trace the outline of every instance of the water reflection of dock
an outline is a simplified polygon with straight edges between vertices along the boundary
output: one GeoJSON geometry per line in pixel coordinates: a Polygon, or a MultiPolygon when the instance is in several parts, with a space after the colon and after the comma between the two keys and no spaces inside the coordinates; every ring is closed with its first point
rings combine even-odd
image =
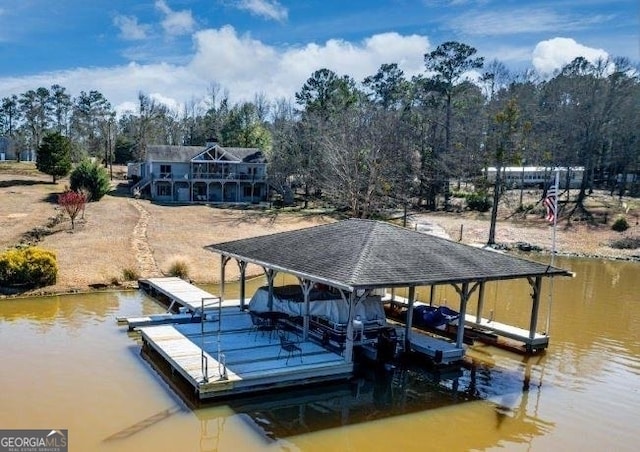
{"type": "MultiPolygon", "coordinates": [[[[428,450],[428,444],[466,444],[465,449],[479,449],[496,446],[507,437],[520,442],[544,435],[554,425],[527,412],[527,398],[523,393],[521,375],[516,372],[502,371],[495,373],[489,368],[474,368],[445,375],[430,372],[422,368],[409,367],[360,376],[349,383],[326,385],[321,388],[293,389],[283,393],[272,393],[229,401],[225,408],[230,408],[233,414],[221,415],[218,406],[205,406],[193,411],[201,422],[202,441],[215,451],[218,444],[227,444],[234,432],[224,424],[231,416],[240,420],[259,436],[265,445],[277,443],[287,444],[289,438],[298,438],[306,434],[333,430],[381,420],[397,418],[418,413],[428,416],[429,426],[411,438],[412,445],[422,442],[428,450]],[[446,428],[451,423],[449,407],[465,404],[465,417],[456,419],[457,429],[446,428]],[[458,432],[483,428],[483,442],[479,444],[473,435],[464,440],[458,432]],[[506,407],[487,399],[498,399],[508,396],[520,400],[519,405],[506,407]],[[500,380],[500,393],[488,395],[484,381],[500,380]],[[498,432],[492,433],[495,422],[502,424],[498,432]],[[437,439],[428,435],[434,430],[439,432],[437,439]],[[476,423],[485,423],[484,428],[476,423]]],[[[380,430],[389,424],[391,435],[398,422],[376,424],[380,430]]],[[[391,436],[388,444],[403,442],[401,438],[391,436]]]]}

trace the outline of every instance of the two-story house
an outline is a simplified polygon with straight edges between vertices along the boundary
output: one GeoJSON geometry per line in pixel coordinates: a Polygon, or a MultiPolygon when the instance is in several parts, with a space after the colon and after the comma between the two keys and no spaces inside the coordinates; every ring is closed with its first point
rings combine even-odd
{"type": "Polygon", "coordinates": [[[131,188],[134,193],[140,193],[147,190],[150,197],[154,201],[172,203],[255,203],[267,200],[268,188],[266,177],[266,160],[261,150],[256,148],[223,147],[212,141],[204,146],[185,146],[153,145],[147,147],[145,162],[137,162],[128,166],[128,177],[135,176],[139,181],[131,188]]]}

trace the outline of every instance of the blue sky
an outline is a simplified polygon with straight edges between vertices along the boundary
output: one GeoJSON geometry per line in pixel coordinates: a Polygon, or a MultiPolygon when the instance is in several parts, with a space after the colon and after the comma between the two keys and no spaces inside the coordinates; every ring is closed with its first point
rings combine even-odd
{"type": "Polygon", "coordinates": [[[94,89],[102,92],[119,111],[134,110],[138,92],[143,92],[179,111],[185,103],[196,103],[205,98],[213,84],[228,92],[231,101],[250,100],[258,92],[270,98],[291,98],[313,71],[325,67],[359,80],[376,72],[382,63],[397,62],[409,77],[424,70],[423,55],[443,42],[453,40],[472,45],[487,62],[497,58],[517,73],[531,67],[545,77],[577,56],[589,58],[624,56],[636,63],[640,60],[640,9],[638,0],[496,0],[296,0],[0,0],[0,97],[58,83],[72,95],[94,89]]]}

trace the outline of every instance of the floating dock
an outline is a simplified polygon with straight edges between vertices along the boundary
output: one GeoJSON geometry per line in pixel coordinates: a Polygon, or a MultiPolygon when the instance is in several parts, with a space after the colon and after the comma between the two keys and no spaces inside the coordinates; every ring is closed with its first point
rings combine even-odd
{"type": "Polygon", "coordinates": [[[419,331],[414,328],[411,335],[410,342],[411,350],[431,358],[437,364],[450,364],[462,360],[465,354],[465,350],[456,346],[454,342],[441,338],[437,338],[431,335],[419,331]]]}
{"type": "Polygon", "coordinates": [[[342,355],[312,340],[302,341],[298,330],[284,323],[273,331],[260,331],[253,323],[249,312],[239,310],[239,300],[224,301],[220,307],[220,298],[198,288],[180,278],[155,278],[139,281],[140,287],[169,306],[170,310],[187,311],[175,314],[159,314],[141,317],[119,318],[118,322],[140,333],[144,347],[153,351],[192,388],[198,399],[203,400],[277,388],[329,381],[347,380],[353,375],[354,363],[347,363],[342,355]],[[296,346],[292,354],[281,343],[281,335],[296,346]],[[205,300],[205,322],[201,319],[202,299],[205,300]]]}
{"type": "Polygon", "coordinates": [[[139,327],[144,346],[154,350],[178,373],[192,386],[199,399],[207,399],[244,393],[331,380],[349,379],[353,372],[353,364],[346,363],[343,357],[311,341],[302,342],[294,331],[281,330],[274,334],[256,330],[251,321],[249,313],[240,311],[236,308],[225,307],[221,310],[222,317],[213,321],[208,320],[202,324],[195,323],[139,327]],[[279,334],[284,335],[300,349],[291,355],[282,348],[279,334]]]}
{"type": "MultiPolygon", "coordinates": [[[[154,278],[140,281],[140,286],[151,295],[159,298],[173,310],[180,312],[118,319],[119,323],[139,331],[145,351],[150,351],[169,367],[171,374],[177,374],[198,399],[204,400],[322,382],[345,380],[353,377],[354,363],[345,358],[344,349],[331,347],[311,335],[304,341],[300,325],[288,320],[278,321],[273,331],[263,331],[254,324],[250,313],[239,309],[239,300],[225,301],[178,278],[154,278]],[[204,298],[204,319],[201,315],[204,298]]],[[[411,350],[432,359],[436,364],[447,364],[462,360],[465,350],[457,347],[452,342],[417,332],[411,336],[411,350]]],[[[398,323],[395,330],[402,330],[398,323]]]]}

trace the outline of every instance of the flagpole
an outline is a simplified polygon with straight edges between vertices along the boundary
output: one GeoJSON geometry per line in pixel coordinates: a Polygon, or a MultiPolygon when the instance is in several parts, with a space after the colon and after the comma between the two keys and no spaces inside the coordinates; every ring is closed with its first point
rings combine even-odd
{"type": "Polygon", "coordinates": [[[558,208],[559,181],[559,170],[557,167],[555,170],[555,178],[554,185],[555,201],[553,204],[553,224],[552,241],[552,245],[551,264],[553,267],[555,258],[556,250],[556,232],[557,228],[558,208]]]}
{"type": "MultiPolygon", "coordinates": [[[[552,205],[553,218],[552,237],[552,245],[550,265],[554,267],[556,250],[556,233],[557,229],[558,207],[559,179],[559,170],[556,166],[555,172],[554,191],[555,200],[552,205]]],[[[550,321],[553,297],[553,286],[554,278],[550,277],[550,283],[549,298],[547,318],[545,331],[545,335],[549,337],[550,321]]]]}

